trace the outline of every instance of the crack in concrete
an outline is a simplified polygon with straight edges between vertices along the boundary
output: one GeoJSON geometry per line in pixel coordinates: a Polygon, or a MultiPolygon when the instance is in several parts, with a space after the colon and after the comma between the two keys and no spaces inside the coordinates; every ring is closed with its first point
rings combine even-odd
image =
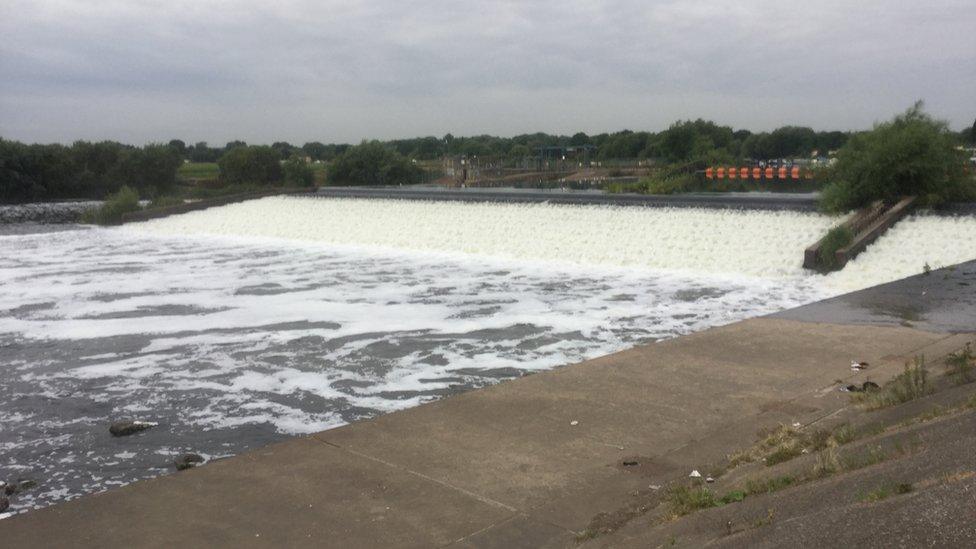
{"type": "Polygon", "coordinates": [[[521,513],[519,509],[471,491],[407,468],[388,461],[323,440],[316,437],[311,437],[319,442],[341,450],[361,458],[364,458],[407,473],[461,493],[488,505],[504,509],[514,513],[521,513]]]}

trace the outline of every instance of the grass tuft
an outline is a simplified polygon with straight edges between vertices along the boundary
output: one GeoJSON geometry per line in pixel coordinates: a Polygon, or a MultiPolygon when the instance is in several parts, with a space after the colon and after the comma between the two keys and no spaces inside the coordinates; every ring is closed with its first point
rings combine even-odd
{"type": "Polygon", "coordinates": [[[745,491],[747,495],[769,494],[781,490],[790,486],[797,482],[796,478],[792,476],[780,476],[772,478],[749,480],[746,485],[745,491]]]}
{"type": "Polygon", "coordinates": [[[924,356],[917,356],[912,365],[906,363],[903,372],[887,383],[878,391],[859,393],[852,396],[852,401],[861,404],[868,410],[876,410],[915,400],[931,392],[931,388],[927,380],[927,373],[924,356]]]}
{"type": "Polygon", "coordinates": [[[871,503],[880,501],[892,496],[905,494],[913,491],[913,485],[910,483],[900,483],[896,485],[885,484],[869,492],[860,495],[858,499],[864,503],[871,503]]]}
{"type": "Polygon", "coordinates": [[[719,502],[711,491],[703,487],[691,487],[680,485],[669,487],[666,496],[666,500],[668,504],[671,517],[678,517],[683,516],[695,511],[717,506],[719,502]]]}
{"type": "Polygon", "coordinates": [[[972,351],[971,345],[968,342],[964,348],[960,352],[949,354],[945,360],[945,364],[949,370],[946,374],[955,378],[956,382],[960,384],[968,383],[976,380],[976,364],[976,358],[972,351]]]}

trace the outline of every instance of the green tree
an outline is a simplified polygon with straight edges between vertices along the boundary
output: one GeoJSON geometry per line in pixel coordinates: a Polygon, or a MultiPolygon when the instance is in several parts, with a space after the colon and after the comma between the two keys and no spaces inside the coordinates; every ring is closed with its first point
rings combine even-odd
{"type": "Polygon", "coordinates": [[[575,146],[580,146],[590,144],[590,137],[586,133],[582,132],[577,132],[571,137],[570,141],[570,145],[575,146]]]}
{"type": "Polygon", "coordinates": [[[826,211],[841,212],[867,205],[876,200],[895,200],[903,196],[914,195],[921,197],[924,205],[935,206],[947,201],[972,198],[974,194],[974,182],[962,174],[963,161],[946,123],[932,118],[922,110],[923,105],[920,100],[911,108],[887,122],[876,125],[872,131],[854,135],[838,153],[836,164],[828,175],[829,183],[824,189],[821,198],[821,205],[826,211]]]}
{"type": "Polygon", "coordinates": [[[314,181],[314,175],[310,166],[299,156],[296,155],[283,163],[284,180],[286,184],[290,186],[309,187],[313,185],[314,181]]]}
{"type": "Polygon", "coordinates": [[[125,155],[121,168],[127,183],[139,190],[146,196],[154,196],[170,191],[175,185],[177,171],[182,162],[180,155],[168,145],[160,144],[150,144],[143,148],[130,150],[125,155]]]}
{"type": "Polygon", "coordinates": [[[268,146],[245,146],[241,147],[233,147],[218,160],[221,181],[231,184],[251,184],[266,185],[278,183],[282,180],[283,174],[279,153],[275,150],[268,146]]]}
{"type": "Polygon", "coordinates": [[[179,154],[181,158],[185,158],[187,151],[187,147],[184,141],[177,139],[173,139],[169,141],[168,145],[172,148],[179,154]]]}
{"type": "Polygon", "coordinates": [[[288,160],[292,155],[294,147],[290,144],[286,142],[281,141],[275,142],[270,147],[274,149],[279,153],[281,160],[288,160]]]}
{"type": "Polygon", "coordinates": [[[329,151],[328,146],[320,142],[307,142],[302,147],[303,152],[312,159],[320,161],[329,159],[327,155],[329,151]]]}
{"type": "Polygon", "coordinates": [[[351,147],[336,158],[329,171],[329,180],[334,184],[357,185],[385,185],[416,184],[422,180],[422,170],[410,161],[395,151],[388,148],[378,141],[365,141],[357,146],[351,147]]]}

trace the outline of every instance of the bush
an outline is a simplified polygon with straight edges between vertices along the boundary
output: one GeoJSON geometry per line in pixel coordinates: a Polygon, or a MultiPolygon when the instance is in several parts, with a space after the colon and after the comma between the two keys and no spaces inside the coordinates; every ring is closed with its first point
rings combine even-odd
{"type": "Polygon", "coordinates": [[[101,225],[109,225],[121,223],[123,214],[140,210],[139,200],[139,196],[137,192],[128,186],[123,186],[119,191],[109,196],[103,204],[98,208],[87,211],[82,217],[82,222],[89,223],[95,223],[101,225]]]}
{"type": "Polygon", "coordinates": [[[956,353],[951,354],[946,357],[945,363],[949,370],[948,375],[955,376],[957,383],[962,384],[971,382],[976,380],[974,360],[976,359],[972,351],[971,345],[967,343],[964,349],[956,353]]]}
{"type": "Polygon", "coordinates": [[[335,160],[329,172],[329,181],[334,184],[357,185],[391,185],[420,183],[422,179],[422,170],[397,152],[386,147],[378,141],[366,141],[359,145],[348,149],[335,160]]]}
{"type": "Polygon", "coordinates": [[[284,163],[284,179],[286,184],[290,186],[305,187],[313,186],[314,182],[314,175],[311,167],[302,159],[294,156],[284,163]]]}
{"type": "Polygon", "coordinates": [[[841,225],[830,229],[823,239],[818,253],[821,265],[827,268],[833,268],[836,264],[836,256],[835,252],[849,245],[853,239],[852,231],[846,226],[841,225]]]}
{"type": "Polygon", "coordinates": [[[877,200],[894,201],[904,196],[915,195],[920,197],[923,205],[936,206],[948,201],[963,200],[976,196],[976,184],[963,175],[964,160],[955,147],[955,140],[946,123],[932,118],[922,111],[922,103],[918,102],[904,113],[887,122],[875,126],[874,130],[853,136],[837,153],[837,162],[829,174],[830,183],[824,188],[821,197],[821,207],[828,212],[843,212],[865,206],[877,200]]]}
{"type": "Polygon", "coordinates": [[[685,192],[689,191],[694,182],[694,176],[688,174],[681,173],[672,175],[665,174],[642,179],[635,187],[635,191],[647,194],[658,194],[665,195],[685,192]]]}
{"type": "Polygon", "coordinates": [[[270,147],[266,146],[239,146],[231,149],[218,160],[221,181],[226,184],[246,184],[269,185],[278,183],[284,178],[279,153],[270,147]]]}
{"type": "Polygon", "coordinates": [[[181,205],[185,202],[180,198],[172,196],[158,196],[153,198],[147,207],[147,209],[156,209],[174,206],[181,205]]]}

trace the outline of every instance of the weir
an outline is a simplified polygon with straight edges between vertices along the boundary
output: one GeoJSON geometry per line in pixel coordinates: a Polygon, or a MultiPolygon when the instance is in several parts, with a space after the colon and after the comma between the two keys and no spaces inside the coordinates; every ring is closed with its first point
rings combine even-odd
{"type": "MultiPolygon", "coordinates": [[[[343,198],[273,197],[127,226],[125,230],[164,235],[212,235],[249,238],[276,238],[332,245],[585,265],[600,267],[658,270],[773,279],[795,278],[821,279],[802,267],[804,247],[824,234],[838,219],[814,212],[689,208],[637,208],[601,205],[560,205],[545,203],[454,202],[343,198]]],[[[828,275],[819,282],[838,291],[854,290],[920,273],[925,265],[936,268],[976,258],[976,215],[942,216],[918,215],[903,220],[840,272],[828,275]]]]}

